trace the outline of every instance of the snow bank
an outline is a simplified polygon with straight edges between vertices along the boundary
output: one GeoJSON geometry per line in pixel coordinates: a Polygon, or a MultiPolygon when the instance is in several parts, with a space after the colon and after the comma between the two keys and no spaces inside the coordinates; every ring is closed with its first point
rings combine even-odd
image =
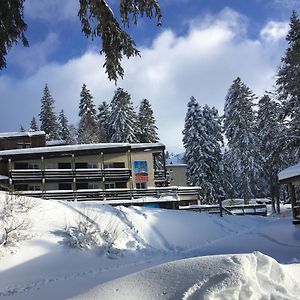
{"type": "MultiPolygon", "coordinates": [[[[221,217],[198,212],[160,209],[143,207],[113,207],[95,202],[66,202],[33,198],[36,204],[30,213],[32,223],[31,240],[23,241],[13,254],[8,250],[4,257],[0,257],[0,299],[26,300],[41,299],[65,299],[83,293],[105,282],[160,264],[184,258],[210,255],[229,254],[229,256],[210,258],[203,257],[194,260],[180,261],[176,267],[168,264],[161,267],[154,273],[162,277],[161,284],[171,276],[173,283],[165,286],[163,292],[180,294],[180,298],[199,294],[198,284],[217,294],[218,289],[225,291],[223,273],[227,266],[234,277],[228,277],[230,282],[235,278],[234,284],[244,284],[243,290],[251,289],[245,284],[252,279],[248,276],[257,276],[257,286],[263,281],[254,268],[258,264],[261,270],[263,265],[262,260],[271,268],[271,263],[277,264],[270,258],[260,259],[261,254],[235,256],[238,263],[232,264],[232,253],[245,253],[259,251],[274,258],[280,262],[287,263],[300,261],[300,231],[292,225],[291,218],[286,214],[279,217],[239,216],[227,216],[221,217]],[[102,230],[110,224],[116,227],[119,233],[118,238],[115,244],[119,252],[113,259],[99,250],[83,251],[69,248],[66,237],[63,231],[66,225],[73,226],[79,217],[87,215],[96,222],[102,230]],[[201,268],[206,270],[206,277],[201,277],[201,268]],[[186,283],[181,286],[181,281],[186,283]],[[181,287],[177,293],[177,287],[181,287]],[[217,278],[214,274],[219,274],[217,278]]],[[[286,269],[284,274],[292,268],[299,285],[299,264],[285,266],[276,265],[270,272],[278,274],[280,268],[286,269]]],[[[149,296],[152,289],[159,291],[155,279],[149,285],[149,296]]],[[[283,284],[288,284],[289,279],[282,278],[283,284]]],[[[5,192],[0,192],[0,200],[5,196],[5,192]]],[[[147,278],[141,285],[147,287],[147,278]]],[[[281,287],[277,289],[277,285],[272,285],[278,293],[281,287]]],[[[223,299],[224,294],[214,299],[223,299]]],[[[123,298],[131,299],[122,293],[123,298]]],[[[271,278],[274,282],[278,279],[271,278]]],[[[228,284],[227,290],[231,291],[228,284]]],[[[262,286],[259,291],[263,291],[262,286]]]]}
{"type": "Polygon", "coordinates": [[[250,254],[221,256],[201,257],[186,259],[168,263],[139,272],[101,285],[88,292],[71,299],[139,299],[149,300],[162,299],[263,299],[299,299],[300,291],[299,281],[295,280],[300,273],[294,275],[294,277],[281,265],[271,258],[258,252],[250,254]]]}

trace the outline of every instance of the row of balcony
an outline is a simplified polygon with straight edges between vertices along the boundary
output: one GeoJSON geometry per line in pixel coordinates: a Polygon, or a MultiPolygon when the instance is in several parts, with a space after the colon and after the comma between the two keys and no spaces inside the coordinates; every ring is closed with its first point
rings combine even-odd
{"type": "MultiPolygon", "coordinates": [[[[123,168],[101,169],[95,168],[90,169],[44,169],[46,170],[38,169],[15,169],[10,171],[10,178],[14,181],[27,181],[31,180],[34,181],[38,181],[42,179],[45,179],[49,181],[54,180],[71,180],[74,178],[79,179],[102,180],[102,179],[109,180],[119,179],[120,180],[129,180],[131,173],[130,169],[123,168]]],[[[166,173],[163,171],[154,171],[154,181],[166,182],[166,173]]]]}
{"type": "Polygon", "coordinates": [[[131,174],[131,170],[123,168],[121,169],[113,168],[115,169],[98,169],[95,168],[91,169],[47,169],[43,170],[39,169],[17,169],[10,171],[10,178],[14,181],[18,181],[39,180],[43,179],[50,180],[70,180],[74,178],[79,179],[89,179],[100,180],[104,178],[105,180],[116,179],[129,180],[131,174]]]}

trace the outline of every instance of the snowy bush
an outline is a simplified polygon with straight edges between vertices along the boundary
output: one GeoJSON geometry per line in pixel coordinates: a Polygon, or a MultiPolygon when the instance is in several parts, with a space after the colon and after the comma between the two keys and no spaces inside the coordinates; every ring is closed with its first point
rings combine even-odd
{"type": "Polygon", "coordinates": [[[29,212],[35,205],[35,203],[27,198],[23,197],[14,193],[6,193],[4,197],[0,199],[0,247],[13,246],[17,244],[21,241],[26,239],[30,237],[31,222],[30,221],[29,212]]]}
{"type": "Polygon", "coordinates": [[[64,230],[66,234],[68,239],[68,243],[71,248],[75,248],[83,250],[87,250],[96,249],[100,250],[108,255],[113,255],[118,253],[118,249],[115,248],[115,243],[119,236],[119,231],[117,226],[111,220],[107,225],[105,229],[101,229],[96,217],[92,217],[92,215],[89,211],[78,215],[75,221],[75,226],[69,226],[71,225],[66,226],[64,230]]]}

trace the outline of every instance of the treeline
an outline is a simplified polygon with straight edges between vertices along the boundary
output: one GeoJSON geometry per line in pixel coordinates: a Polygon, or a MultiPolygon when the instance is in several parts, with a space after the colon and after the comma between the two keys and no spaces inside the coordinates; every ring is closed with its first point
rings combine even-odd
{"type": "Polygon", "coordinates": [[[55,111],[55,102],[51,94],[47,84],[46,83],[41,101],[41,109],[39,114],[40,128],[37,124],[36,118],[33,116],[30,125],[29,131],[34,131],[41,130],[45,131],[47,141],[54,141],[61,140],[68,144],[74,144],[103,143],[107,142],[114,143],[154,143],[159,141],[156,123],[150,102],[146,99],[141,100],[138,111],[136,112],[133,105],[130,94],[122,88],[118,88],[115,92],[113,98],[110,103],[104,101],[99,105],[97,110],[93,100],[93,96],[84,83],[80,94],[79,107],[79,121],[78,126],[70,125],[65,113],[62,109],[57,117],[55,111]]]}
{"type": "Polygon", "coordinates": [[[272,93],[267,93],[257,101],[257,98],[248,86],[239,78],[235,79],[228,91],[225,101],[224,114],[221,118],[216,109],[207,106],[201,107],[193,96],[190,100],[185,120],[185,127],[183,133],[183,142],[186,150],[185,157],[188,168],[188,180],[190,185],[197,185],[202,188],[201,192],[205,203],[215,203],[224,198],[242,198],[247,200],[259,197],[270,197],[278,203],[279,195],[285,191],[279,186],[277,175],[279,171],[288,166],[299,161],[300,131],[300,24],[298,14],[294,11],[291,18],[289,31],[287,37],[288,47],[282,60],[276,79],[276,90],[272,93]]]}

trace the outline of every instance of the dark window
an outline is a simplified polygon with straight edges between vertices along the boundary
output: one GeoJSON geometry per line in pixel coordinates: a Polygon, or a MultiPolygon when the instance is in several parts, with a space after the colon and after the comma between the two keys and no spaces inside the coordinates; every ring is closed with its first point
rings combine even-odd
{"type": "Polygon", "coordinates": [[[71,163],[58,163],[58,169],[71,169],[71,163]]]}
{"type": "Polygon", "coordinates": [[[139,189],[146,189],[146,183],[144,182],[142,183],[136,183],[136,188],[139,189]]]}
{"type": "Polygon", "coordinates": [[[75,163],[75,168],[78,169],[84,168],[88,168],[88,164],[85,162],[77,162],[79,163],[75,163]]]}
{"type": "Polygon", "coordinates": [[[116,188],[127,188],[127,186],[126,182],[116,182],[115,184],[116,188]]]}
{"type": "Polygon", "coordinates": [[[76,183],[76,188],[79,189],[88,189],[88,183],[86,182],[82,182],[80,183],[76,183]]]}
{"type": "Polygon", "coordinates": [[[15,163],[14,165],[14,169],[28,169],[28,163],[15,163]]]}
{"type": "Polygon", "coordinates": [[[123,162],[115,162],[114,164],[113,162],[113,167],[116,168],[125,168],[125,163],[123,162]]]}
{"type": "Polygon", "coordinates": [[[28,191],[28,184],[17,184],[19,185],[15,185],[14,187],[16,191],[28,191]]]}
{"type": "Polygon", "coordinates": [[[59,183],[58,187],[59,185],[59,190],[71,190],[72,188],[72,187],[71,183],[59,183]]]}

